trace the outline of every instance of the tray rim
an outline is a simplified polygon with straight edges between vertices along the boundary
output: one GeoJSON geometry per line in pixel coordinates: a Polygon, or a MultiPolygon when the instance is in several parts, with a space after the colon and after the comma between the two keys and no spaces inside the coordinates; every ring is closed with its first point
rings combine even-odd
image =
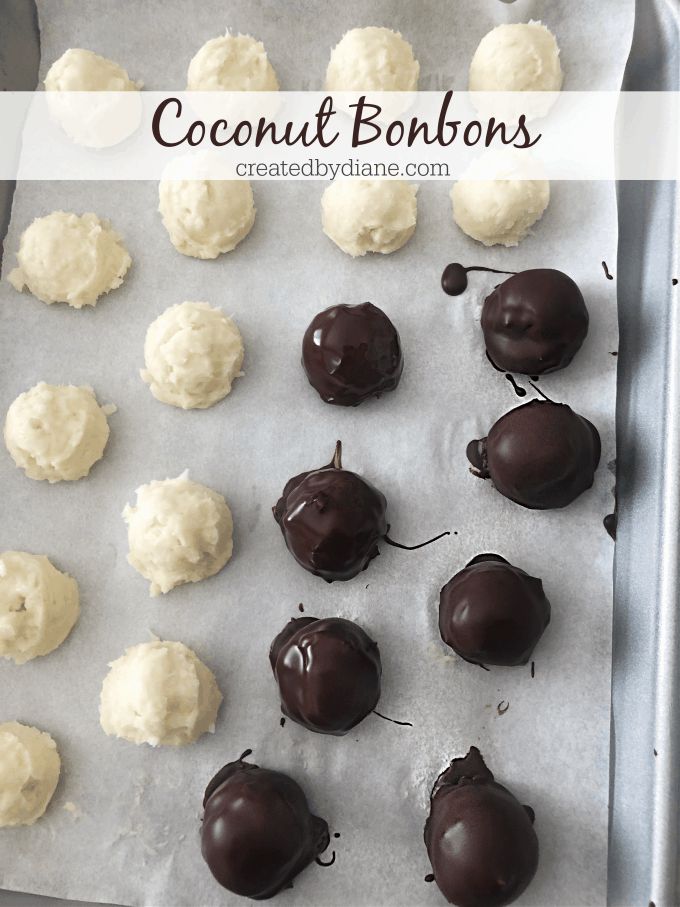
{"type": "MultiPolygon", "coordinates": [[[[680,336],[680,287],[671,287],[671,276],[680,276],[680,198],[677,183],[617,183],[619,210],[618,291],[621,350],[620,358],[617,392],[617,485],[621,527],[615,553],[614,582],[608,903],[614,905],[638,903],[666,907],[680,904],[678,860],[680,840],[680,752],[676,702],[680,693],[680,336]],[[650,236],[667,243],[668,256],[652,260],[657,249],[644,248],[650,236]],[[630,347],[642,335],[648,346],[644,356],[630,347]],[[642,501],[644,483],[651,499],[642,501]],[[645,455],[647,468],[653,475],[643,475],[645,455]],[[649,317],[655,321],[650,334],[649,317]]],[[[622,88],[630,90],[680,90],[680,0],[637,0],[635,34],[622,88]],[[658,67],[645,66],[644,43],[651,38],[668,39],[658,67]]]]}

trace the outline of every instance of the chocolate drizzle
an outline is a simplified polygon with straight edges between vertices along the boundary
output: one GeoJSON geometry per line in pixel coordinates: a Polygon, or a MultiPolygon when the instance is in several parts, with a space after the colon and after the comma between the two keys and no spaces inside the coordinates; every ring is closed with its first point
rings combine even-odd
{"type": "Polygon", "coordinates": [[[495,781],[476,747],[472,747],[466,757],[453,760],[450,765],[438,778],[432,791],[430,813],[425,826],[424,839],[436,883],[449,902],[460,907],[502,907],[519,897],[534,877],[538,865],[539,847],[534,827],[534,812],[530,807],[522,805],[510,791],[495,781]]]}
{"type": "Polygon", "coordinates": [[[408,721],[402,721],[391,718],[386,716],[374,709],[373,714],[382,719],[399,726],[413,727],[413,723],[408,721]]]}
{"type": "Polygon", "coordinates": [[[526,389],[520,386],[512,374],[506,371],[505,376],[507,380],[508,380],[516,394],[519,398],[526,396],[527,393],[526,389]]]}
{"type": "Polygon", "coordinates": [[[443,290],[447,295],[454,296],[460,295],[465,292],[468,286],[468,281],[467,274],[474,271],[498,274],[515,274],[516,272],[501,270],[480,266],[476,266],[466,267],[459,263],[454,262],[447,265],[443,272],[441,279],[441,285],[443,290]]]}

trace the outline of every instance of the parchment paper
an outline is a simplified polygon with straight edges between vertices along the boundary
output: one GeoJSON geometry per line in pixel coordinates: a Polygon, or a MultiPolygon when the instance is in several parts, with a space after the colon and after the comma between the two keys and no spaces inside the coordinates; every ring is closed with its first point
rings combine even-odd
{"type": "MultiPolygon", "coordinates": [[[[0,664],[0,720],[16,719],[51,731],[63,757],[63,775],[48,814],[34,827],[0,831],[0,887],[129,905],[217,905],[243,903],[216,885],[199,855],[202,790],[217,768],[251,746],[256,763],[288,772],[302,783],[315,812],[329,821],[337,858],[332,868],[309,867],[277,901],[283,905],[432,905],[444,903],[436,887],[422,881],[430,869],[422,839],[430,786],[451,758],[478,744],[495,775],[535,809],[541,852],[539,871],[521,904],[597,905],[606,900],[612,543],[601,524],[611,508],[617,333],[615,282],[606,280],[600,261],[615,265],[617,233],[614,186],[606,184],[555,184],[549,209],[532,236],[516,249],[484,250],[454,227],[446,185],[421,184],[417,234],[399,254],[350,260],[320,230],[320,183],[256,184],[257,221],[250,236],[235,252],[208,263],[176,254],[159,220],[156,184],[22,183],[16,193],[0,288],[0,409],[37,381],[93,384],[101,401],[118,404],[105,457],[87,480],[50,486],[29,480],[0,452],[3,510],[0,547],[45,553],[80,582],[83,616],[62,648],[22,667],[0,664]],[[592,419],[602,435],[603,456],[594,487],[564,511],[537,513],[514,505],[468,473],[464,447],[519,401],[507,380],[487,365],[478,320],[481,301],[499,277],[472,273],[468,294],[451,300],[438,288],[442,268],[450,260],[512,269],[545,266],[565,269],[581,286],[591,313],[590,335],[572,367],[540,380],[541,389],[592,419]],[[403,728],[371,716],[344,739],[315,735],[287,720],[283,728],[267,655],[271,640],[301,603],[307,615],[355,618],[379,642],[385,671],[380,711],[415,726],[403,728]],[[447,528],[457,534],[418,552],[384,549],[365,573],[350,583],[328,585],[297,567],[269,511],[289,476],[329,462],[336,438],[344,440],[344,465],[364,474],[387,494],[392,537],[413,544],[447,528]],[[104,736],[98,724],[98,696],[108,662],[150,634],[186,642],[214,671],[225,697],[215,733],[184,749],[139,747],[104,736]],[[179,474],[187,466],[193,477],[225,494],[235,519],[235,557],[218,577],[150,601],[145,581],[126,563],[126,531],[120,513],[140,483],[179,474]],[[472,555],[494,550],[543,580],[553,607],[551,623],[535,654],[535,668],[480,670],[447,653],[437,634],[438,590],[472,555]],[[85,312],[18,295],[6,282],[21,233],[33,218],[59,208],[108,216],[124,236],[134,263],[122,287],[85,312]],[[157,403],[139,377],[146,326],[168,305],[185,300],[208,300],[235,316],[246,342],[246,373],[226,400],[207,412],[185,412],[157,403]],[[303,331],[314,314],[328,304],[369,300],[384,308],[401,332],[407,367],[398,391],[354,410],[325,406],[308,385],[298,360],[303,331]]],[[[559,35],[568,89],[617,88],[632,34],[633,2],[480,3],[476,0],[402,2],[166,2],[42,1],[40,5],[44,70],[68,46],[84,46],[116,59],[149,88],[183,87],[187,63],[200,44],[230,27],[262,38],[285,89],[321,86],[330,46],[351,26],[385,23],[411,39],[422,68],[422,88],[464,87],[468,63],[478,40],[495,22],[539,16],[559,35]]]]}

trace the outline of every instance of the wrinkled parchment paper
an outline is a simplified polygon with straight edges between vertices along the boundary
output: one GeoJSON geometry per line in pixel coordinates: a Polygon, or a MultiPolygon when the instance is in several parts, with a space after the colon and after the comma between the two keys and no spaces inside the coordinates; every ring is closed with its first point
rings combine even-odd
{"type": "MultiPolygon", "coordinates": [[[[276,902],[285,905],[436,905],[444,902],[436,887],[422,881],[430,868],[421,838],[431,784],[450,759],[477,744],[498,778],[535,809],[541,852],[539,871],[521,904],[594,905],[606,902],[612,544],[601,521],[612,505],[617,328],[615,282],[606,280],[600,261],[615,267],[617,234],[615,192],[610,184],[554,184],[550,208],[520,248],[486,250],[463,235],[452,223],[447,185],[421,184],[417,234],[400,253],[351,261],[320,231],[320,183],[255,184],[257,219],[251,235],[235,252],[208,263],[176,254],[159,219],[155,183],[21,183],[16,192],[0,287],[0,409],[37,381],[93,385],[101,402],[117,404],[105,457],[86,480],[52,486],[30,481],[0,450],[1,547],[45,553],[80,582],[83,616],[59,651],[21,667],[0,664],[0,720],[18,719],[52,732],[63,758],[63,775],[49,811],[35,827],[0,830],[0,887],[128,905],[219,905],[243,903],[217,886],[199,856],[201,793],[215,770],[250,746],[256,763],[289,772],[303,785],[314,811],[329,821],[337,858],[332,868],[309,867],[276,902]],[[507,380],[486,363],[478,318],[481,302],[499,277],[472,273],[467,294],[449,299],[439,289],[440,271],[451,260],[511,269],[545,266],[563,269],[578,281],[590,307],[591,332],[572,367],[540,380],[540,389],[591,418],[602,435],[603,453],[594,488],[564,511],[537,513],[515,506],[468,473],[464,447],[519,401],[507,380]],[[379,642],[385,675],[379,710],[414,727],[400,727],[371,716],[345,738],[320,737],[288,721],[283,728],[267,655],[271,640],[301,603],[307,615],[355,618],[379,642]],[[361,577],[329,586],[296,566],[269,511],[289,476],[329,462],[336,438],[343,439],[345,466],[364,474],[387,494],[392,537],[411,545],[447,528],[456,534],[418,552],[384,549],[361,577]],[[151,633],[191,645],[215,673],[225,698],[215,733],[184,749],[139,747],[104,736],[98,724],[98,696],[108,663],[151,633]],[[188,466],[192,476],[225,494],[235,519],[235,556],[219,576],[151,601],[145,581],[126,563],[126,531],[120,513],[141,483],[178,474],[188,466]],[[480,670],[447,653],[437,634],[438,589],[473,556],[483,551],[496,551],[543,580],[553,607],[551,623],[535,654],[535,668],[480,670]],[[44,305],[6,283],[21,232],[33,218],[59,208],[109,217],[124,237],[134,262],[123,286],[86,311],[44,305]],[[205,412],[185,412],[157,403],[139,377],[146,326],[168,305],[188,299],[210,301],[234,316],[245,338],[245,374],[225,401],[205,412]],[[401,332],[406,365],[399,391],[353,410],[325,406],[309,387],[299,363],[301,336],[312,316],[325,305],[369,299],[385,310],[401,332]]],[[[404,32],[421,63],[421,88],[465,87],[467,66],[478,40],[494,23],[540,17],[557,33],[569,90],[618,88],[632,35],[633,0],[529,2],[439,0],[326,3],[297,0],[183,3],[178,0],[43,0],[39,4],[43,52],[41,74],[69,46],[87,47],[117,60],[148,88],[184,87],[188,60],[203,42],[229,28],[262,38],[284,89],[320,88],[330,47],[352,26],[382,23],[404,32]]]]}

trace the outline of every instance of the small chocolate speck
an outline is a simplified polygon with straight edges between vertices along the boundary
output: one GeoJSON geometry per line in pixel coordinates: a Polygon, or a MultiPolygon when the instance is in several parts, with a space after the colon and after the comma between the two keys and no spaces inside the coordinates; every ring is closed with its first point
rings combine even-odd
{"type": "Polygon", "coordinates": [[[677,286],[678,284],[678,278],[672,278],[672,284],[673,286],[677,286]]]}
{"type": "Polygon", "coordinates": [[[434,875],[430,873],[423,878],[426,883],[430,883],[434,881],[435,879],[434,875]]]}
{"type": "Polygon", "coordinates": [[[531,663],[531,678],[533,679],[535,676],[535,663],[533,660],[531,663]]]}
{"type": "Polygon", "coordinates": [[[298,609],[301,613],[304,612],[304,607],[303,603],[299,603],[298,605],[298,609]]]}
{"type": "Polygon", "coordinates": [[[341,835],[340,832],[335,832],[333,835],[334,838],[340,838],[341,835]]]}
{"type": "Polygon", "coordinates": [[[602,261],[602,267],[604,271],[605,275],[608,280],[612,280],[614,279],[612,275],[610,274],[606,261],[602,261]]]}
{"type": "Polygon", "coordinates": [[[284,728],[286,720],[285,717],[281,717],[280,720],[280,727],[284,728]]]}
{"type": "Polygon", "coordinates": [[[654,752],[654,756],[657,757],[658,755],[658,753],[656,749],[654,749],[653,752],[654,752]]]}
{"type": "Polygon", "coordinates": [[[611,351],[610,354],[611,356],[616,357],[618,356],[618,351],[611,351]]]}
{"type": "Polygon", "coordinates": [[[510,703],[505,701],[506,700],[501,700],[497,707],[497,713],[500,717],[507,712],[509,708],[510,703]]]}

